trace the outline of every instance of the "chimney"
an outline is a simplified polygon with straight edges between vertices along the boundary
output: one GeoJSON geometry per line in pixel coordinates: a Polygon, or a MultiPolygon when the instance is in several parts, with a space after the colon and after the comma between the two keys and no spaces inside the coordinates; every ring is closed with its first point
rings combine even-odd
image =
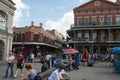
{"type": "Polygon", "coordinates": [[[31,21],[31,26],[34,26],[34,21],[31,21]]]}
{"type": "Polygon", "coordinates": [[[40,23],[40,27],[42,28],[43,23],[40,23]]]}
{"type": "Polygon", "coordinates": [[[120,5],[120,0],[116,0],[116,4],[120,5]]]}

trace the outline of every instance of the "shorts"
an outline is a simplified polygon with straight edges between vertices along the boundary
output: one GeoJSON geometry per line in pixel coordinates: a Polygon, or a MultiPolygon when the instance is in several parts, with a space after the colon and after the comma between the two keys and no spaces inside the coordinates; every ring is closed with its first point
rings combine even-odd
{"type": "Polygon", "coordinates": [[[24,65],[22,64],[17,64],[17,69],[23,69],[24,65]]]}

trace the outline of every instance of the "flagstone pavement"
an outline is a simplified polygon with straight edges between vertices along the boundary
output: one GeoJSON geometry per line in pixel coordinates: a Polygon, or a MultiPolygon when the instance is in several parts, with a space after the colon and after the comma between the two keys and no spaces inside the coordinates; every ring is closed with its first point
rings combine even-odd
{"type": "MultiPolygon", "coordinates": [[[[67,72],[70,77],[70,80],[120,80],[120,74],[118,74],[114,72],[114,68],[109,66],[109,63],[97,63],[99,64],[95,64],[93,67],[83,66],[84,65],[79,66],[79,70],[75,70],[69,71],[67,72]]],[[[6,65],[2,64],[4,65],[0,65],[0,80],[21,80],[20,71],[17,78],[14,79],[12,78],[7,77],[9,78],[3,78],[5,71],[6,65]]],[[[37,63],[33,63],[35,69],[39,72],[41,68],[40,69],[41,65],[39,62],[35,62],[37,63]]],[[[14,68],[14,72],[15,72],[16,66],[15,64],[14,68]]],[[[26,71],[24,68],[24,75],[26,71]]]]}

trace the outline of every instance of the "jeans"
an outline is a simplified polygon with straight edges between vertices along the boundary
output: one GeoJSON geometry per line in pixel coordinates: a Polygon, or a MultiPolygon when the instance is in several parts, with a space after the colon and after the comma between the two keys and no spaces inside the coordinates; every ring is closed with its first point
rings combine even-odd
{"type": "Polygon", "coordinates": [[[9,76],[13,76],[13,68],[14,64],[12,63],[8,63],[7,66],[5,75],[7,78],[8,75],[8,71],[10,67],[11,70],[11,75],[9,76]]]}

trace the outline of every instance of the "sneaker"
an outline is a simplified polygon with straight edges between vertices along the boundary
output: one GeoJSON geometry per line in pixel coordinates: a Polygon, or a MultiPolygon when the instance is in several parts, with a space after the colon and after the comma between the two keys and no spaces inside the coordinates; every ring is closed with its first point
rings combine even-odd
{"type": "Polygon", "coordinates": [[[21,77],[23,77],[23,74],[21,74],[21,77]]]}
{"type": "Polygon", "coordinates": [[[4,78],[7,78],[9,76],[4,76],[4,78]]]}
{"type": "Polygon", "coordinates": [[[13,75],[8,76],[11,77],[13,77],[13,75]]]}
{"type": "Polygon", "coordinates": [[[16,76],[13,76],[13,78],[16,78],[16,76]]]}

